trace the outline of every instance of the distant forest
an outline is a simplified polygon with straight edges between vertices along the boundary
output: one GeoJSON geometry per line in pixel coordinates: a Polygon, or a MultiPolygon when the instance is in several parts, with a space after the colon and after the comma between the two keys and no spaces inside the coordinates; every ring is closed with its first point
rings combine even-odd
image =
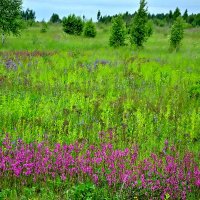
{"type": "MultiPolygon", "coordinates": [[[[194,27],[196,26],[200,26],[200,13],[196,14],[188,14],[188,10],[186,9],[184,13],[182,15],[179,8],[177,7],[174,12],[170,10],[169,13],[150,14],[149,12],[148,17],[148,18],[153,21],[155,25],[160,26],[171,25],[173,22],[178,16],[182,16],[186,23],[187,23],[194,27]]],[[[117,16],[118,15],[111,16],[107,15],[102,17],[100,11],[98,11],[97,18],[98,22],[106,23],[110,23],[112,20],[112,18],[117,16]]],[[[128,12],[125,13],[121,15],[128,26],[130,24],[133,17],[135,16],[136,12],[133,14],[131,14],[128,12]]]]}
{"type": "MultiPolygon", "coordinates": [[[[177,7],[174,11],[170,10],[168,13],[150,14],[149,12],[148,17],[151,21],[152,20],[153,23],[158,26],[163,27],[167,25],[171,25],[176,18],[180,16],[183,18],[188,26],[189,27],[193,27],[200,26],[200,13],[196,14],[188,14],[188,12],[187,8],[183,14],[181,13],[179,8],[177,7]]],[[[102,17],[101,12],[100,9],[97,13],[97,20],[99,23],[110,24],[113,18],[118,16],[120,14],[112,15],[114,16],[107,15],[103,16],[102,17]]],[[[34,22],[36,18],[35,12],[33,10],[29,9],[25,10],[27,11],[22,11],[21,15],[24,20],[34,22]]],[[[136,13],[131,14],[128,12],[121,14],[123,19],[128,27],[131,23],[132,20],[136,13]]],[[[50,19],[49,18],[49,22],[55,23],[59,23],[62,22],[58,14],[53,13],[50,19]]],[[[83,16],[83,21],[85,18],[85,16],[83,16]]]]}

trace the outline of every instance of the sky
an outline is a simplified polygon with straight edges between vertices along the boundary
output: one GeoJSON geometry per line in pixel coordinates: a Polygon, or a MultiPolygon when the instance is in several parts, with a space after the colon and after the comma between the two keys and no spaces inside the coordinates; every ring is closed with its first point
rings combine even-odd
{"type": "MultiPolygon", "coordinates": [[[[36,13],[36,18],[39,22],[44,18],[47,22],[53,13],[57,13],[61,18],[70,14],[75,14],[79,16],[84,16],[88,19],[92,18],[95,22],[98,10],[100,10],[102,15],[112,15],[120,13],[123,13],[127,11],[130,13],[134,13],[138,8],[140,0],[23,0],[23,8],[24,10],[28,8],[33,9],[36,13]]],[[[147,0],[148,4],[148,11],[155,14],[158,13],[166,13],[170,10],[174,10],[178,6],[183,13],[187,8],[189,13],[200,13],[200,0],[147,0]]]]}

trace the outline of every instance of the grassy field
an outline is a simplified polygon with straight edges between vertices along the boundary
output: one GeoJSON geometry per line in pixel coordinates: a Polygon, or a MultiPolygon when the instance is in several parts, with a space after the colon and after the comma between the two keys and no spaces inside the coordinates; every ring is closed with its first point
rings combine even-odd
{"type": "MultiPolygon", "coordinates": [[[[47,141],[50,149],[57,143],[62,144],[71,144],[77,141],[85,144],[86,150],[89,145],[101,146],[102,142],[99,138],[99,133],[110,134],[112,138],[107,142],[112,143],[113,149],[120,149],[131,148],[133,144],[137,146],[139,150],[137,163],[150,156],[153,152],[165,159],[166,155],[162,155],[167,142],[176,147],[176,152],[180,155],[180,159],[185,156],[186,152],[192,152],[194,159],[199,167],[200,136],[200,28],[185,29],[185,36],[179,52],[169,52],[168,28],[155,28],[153,36],[147,42],[144,49],[138,50],[129,46],[114,49],[109,46],[109,26],[98,25],[98,36],[94,39],[65,35],[60,25],[50,25],[46,33],[40,33],[40,26],[32,27],[25,31],[17,38],[10,36],[5,45],[0,47],[0,143],[4,144],[6,135],[8,132],[12,148],[16,148],[14,144],[20,139],[29,144],[34,141],[38,142],[47,141]]],[[[57,199],[128,199],[132,198],[141,199],[152,199],[154,194],[151,190],[148,194],[138,191],[131,197],[129,192],[124,188],[125,182],[119,181],[118,186],[111,187],[113,195],[109,196],[109,188],[104,181],[99,185],[84,177],[77,182],[78,186],[67,186],[59,180],[51,182],[25,183],[18,187],[16,179],[14,188],[10,180],[0,182],[0,199],[44,199],[48,198],[57,199]],[[55,189],[52,193],[48,193],[51,186],[55,189]],[[90,183],[81,185],[86,179],[90,183]],[[38,192],[37,187],[44,189],[38,192]]],[[[163,199],[171,199],[180,198],[175,196],[169,191],[164,194],[163,199]]],[[[190,199],[197,199],[198,185],[191,194],[190,199]]],[[[158,191],[155,198],[159,199],[161,195],[158,191]]],[[[4,151],[3,145],[0,153],[4,151]]]]}

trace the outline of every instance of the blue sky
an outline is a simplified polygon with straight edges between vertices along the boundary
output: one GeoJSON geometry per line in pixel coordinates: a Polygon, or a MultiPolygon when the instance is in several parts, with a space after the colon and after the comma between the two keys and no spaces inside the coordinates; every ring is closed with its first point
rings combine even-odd
{"type": "MultiPolygon", "coordinates": [[[[37,20],[41,20],[43,19],[48,20],[53,13],[58,13],[61,18],[70,14],[75,14],[81,16],[85,15],[87,19],[92,18],[95,22],[97,13],[99,9],[103,15],[111,15],[128,11],[132,13],[137,10],[139,4],[139,0],[24,0],[23,7],[24,9],[28,8],[33,9],[36,13],[37,20]]],[[[160,13],[162,12],[167,13],[170,9],[173,10],[178,6],[182,12],[187,8],[189,13],[200,13],[200,0],[147,0],[148,4],[148,9],[150,13],[160,13]]]]}

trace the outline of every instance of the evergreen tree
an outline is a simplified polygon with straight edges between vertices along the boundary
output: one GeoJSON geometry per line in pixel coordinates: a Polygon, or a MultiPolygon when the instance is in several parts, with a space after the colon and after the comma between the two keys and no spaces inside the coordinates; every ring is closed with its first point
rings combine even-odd
{"type": "Polygon", "coordinates": [[[30,20],[35,21],[36,15],[35,17],[35,12],[32,10],[28,8],[26,11],[22,11],[22,13],[21,14],[23,19],[27,21],[30,20]]]}
{"type": "Polygon", "coordinates": [[[96,33],[96,28],[94,22],[93,24],[92,20],[90,20],[85,23],[84,32],[84,36],[89,37],[95,37],[97,32],[96,33]]]}
{"type": "Polygon", "coordinates": [[[177,7],[174,12],[173,15],[173,21],[175,21],[180,15],[181,17],[181,13],[179,8],[177,7]]]}
{"type": "Polygon", "coordinates": [[[55,23],[60,23],[61,21],[58,14],[53,13],[50,19],[50,22],[55,23]]]}
{"type": "Polygon", "coordinates": [[[188,13],[187,9],[186,9],[183,15],[183,18],[187,23],[188,19],[188,13]]]}
{"type": "Polygon", "coordinates": [[[178,51],[180,47],[181,43],[182,38],[183,40],[184,32],[184,28],[183,23],[184,25],[182,17],[178,17],[174,23],[171,29],[170,42],[170,47],[173,51],[174,50],[178,51]]]}
{"type": "Polygon", "coordinates": [[[97,19],[98,23],[101,17],[101,14],[100,9],[97,14],[97,19]]]}
{"type": "Polygon", "coordinates": [[[171,9],[169,12],[168,19],[168,23],[171,24],[173,20],[173,13],[171,9]]]}
{"type": "Polygon", "coordinates": [[[62,21],[63,25],[63,28],[64,32],[69,33],[67,34],[77,35],[81,35],[82,31],[83,33],[84,24],[81,18],[80,17],[76,17],[73,13],[73,15],[70,15],[66,18],[65,16],[62,21]]]}
{"type": "Polygon", "coordinates": [[[123,20],[121,15],[119,15],[113,19],[112,22],[112,26],[110,40],[109,39],[110,46],[116,47],[123,46],[125,45],[125,41],[126,33],[125,24],[123,20]]]}
{"type": "Polygon", "coordinates": [[[131,44],[137,45],[135,46],[139,47],[143,47],[144,42],[147,40],[148,36],[147,24],[148,20],[148,15],[146,6],[147,4],[145,0],[141,0],[140,2],[140,6],[133,20],[133,21],[131,29],[131,38],[130,36],[131,44]]]}
{"type": "Polygon", "coordinates": [[[25,23],[29,26],[32,26],[34,23],[36,18],[35,13],[34,11],[28,8],[26,11],[22,11],[21,14],[22,18],[28,23],[25,23]]]}

